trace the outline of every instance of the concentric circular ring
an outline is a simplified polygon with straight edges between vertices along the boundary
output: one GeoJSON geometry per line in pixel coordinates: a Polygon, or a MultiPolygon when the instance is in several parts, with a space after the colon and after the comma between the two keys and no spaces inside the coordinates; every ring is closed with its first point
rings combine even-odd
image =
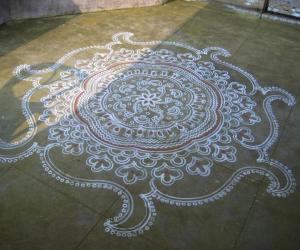
{"type": "Polygon", "coordinates": [[[161,152],[176,150],[190,144],[195,140],[203,140],[210,136],[220,129],[223,119],[220,111],[223,104],[223,97],[219,90],[208,81],[204,81],[197,73],[180,65],[169,63],[162,63],[156,64],[141,62],[124,62],[111,65],[106,71],[97,72],[85,80],[82,85],[82,90],[75,99],[73,105],[73,112],[87,130],[90,135],[97,140],[115,147],[135,148],[147,151],[156,151],[161,152]]]}

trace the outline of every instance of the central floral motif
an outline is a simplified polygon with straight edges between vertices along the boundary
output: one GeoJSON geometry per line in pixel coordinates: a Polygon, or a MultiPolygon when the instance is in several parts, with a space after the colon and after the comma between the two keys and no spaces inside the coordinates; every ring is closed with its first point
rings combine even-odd
{"type": "MultiPolygon", "coordinates": [[[[114,115],[116,119],[127,127],[143,128],[148,129],[169,127],[175,119],[179,121],[187,118],[192,112],[191,102],[193,97],[191,92],[178,84],[159,77],[149,77],[145,74],[142,75],[136,74],[135,77],[131,77],[120,81],[113,82],[109,87],[109,89],[103,101],[104,109],[108,112],[114,115]]],[[[151,71],[154,72],[159,73],[156,71],[151,71]]]]}
{"type": "Polygon", "coordinates": [[[108,99],[105,105],[107,112],[113,113],[121,123],[125,123],[129,127],[155,128],[156,127],[165,127],[175,119],[180,119],[184,114],[181,109],[185,112],[191,113],[191,107],[188,102],[191,98],[189,93],[183,93],[183,91],[176,88],[175,84],[158,79],[157,80],[149,78],[145,79],[141,77],[140,79],[132,79],[134,82],[123,82],[121,90],[118,85],[110,87],[110,93],[107,95],[108,99]],[[185,103],[189,107],[184,107],[185,103]],[[182,100],[178,97],[183,96],[182,100]]]}
{"type": "Polygon", "coordinates": [[[106,73],[96,73],[83,82],[82,89],[75,98],[73,109],[79,120],[86,125],[87,130],[102,143],[108,144],[114,147],[123,147],[135,149],[140,149],[150,152],[160,152],[173,151],[191,144],[195,141],[203,141],[219,130],[223,121],[223,115],[221,111],[224,102],[222,94],[214,85],[201,79],[198,75],[183,67],[179,67],[175,64],[147,64],[135,62],[133,68],[132,64],[112,65],[106,73]]]}
{"type": "Polygon", "coordinates": [[[281,163],[269,157],[268,151],[278,137],[278,124],[272,109],[272,101],[280,100],[290,105],[294,104],[294,98],[284,90],[274,87],[261,87],[252,75],[237,67],[220,59],[219,56],[230,56],[226,50],[219,48],[196,49],[188,45],[168,41],[132,42],[130,33],[120,33],[113,36],[113,41],[103,46],[98,45],[75,50],[65,55],[52,67],[42,70],[32,70],[27,64],[16,67],[15,74],[19,79],[32,82],[34,86],[23,97],[22,108],[29,127],[28,134],[17,143],[6,143],[0,140],[0,149],[13,151],[29,144],[37,134],[37,124],[30,109],[29,101],[32,95],[40,91],[42,111],[39,120],[48,126],[48,140],[43,139],[39,145],[36,141],[24,151],[6,156],[0,155],[0,162],[14,162],[37,153],[46,172],[57,180],[75,187],[108,189],[118,194],[123,201],[121,212],[116,216],[105,223],[105,230],[118,236],[135,236],[150,228],[156,215],[153,199],[179,206],[198,206],[222,198],[244,177],[250,174],[259,174],[265,176],[270,182],[267,191],[276,197],[284,197],[295,189],[295,181],[290,170],[281,163]],[[144,220],[132,227],[126,228],[121,227],[133,213],[134,198],[143,200],[146,213],[144,220]],[[72,159],[78,157],[79,166],[74,165],[60,168],[52,157],[55,150],[72,159]],[[72,58],[80,55],[86,59],[71,60],[72,67],[66,70],[62,65],[72,58]],[[57,73],[54,78],[33,77],[52,71],[57,73]],[[137,194],[131,192],[130,188],[137,185],[145,190],[137,194]],[[237,159],[247,159],[246,165],[241,161],[237,163],[237,159]],[[257,158],[249,156],[253,150],[257,158]],[[82,159],[84,159],[86,167],[82,169],[82,159]],[[251,164],[247,158],[255,160],[251,164]]]}
{"type": "Polygon", "coordinates": [[[161,101],[160,97],[156,97],[158,96],[154,93],[153,95],[150,91],[146,90],[147,92],[148,93],[144,93],[137,98],[134,107],[135,105],[135,111],[139,110],[136,107],[141,103],[142,106],[147,107],[154,108],[157,104],[161,103],[162,104],[167,104],[167,102],[161,102],[161,101]]]}

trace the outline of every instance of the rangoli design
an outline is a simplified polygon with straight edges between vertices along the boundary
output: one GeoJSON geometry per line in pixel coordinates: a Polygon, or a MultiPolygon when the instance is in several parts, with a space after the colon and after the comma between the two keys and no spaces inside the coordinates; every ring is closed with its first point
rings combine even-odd
{"type": "MultiPolygon", "coordinates": [[[[295,105],[294,97],[282,89],[275,87],[261,87],[253,76],[241,69],[218,58],[230,56],[229,52],[221,48],[196,49],[185,44],[169,41],[136,42],[132,40],[133,34],[124,32],[114,35],[112,41],[105,45],[90,46],[72,51],[64,56],[49,68],[36,70],[28,65],[19,65],[13,74],[21,80],[32,82],[33,87],[22,98],[22,109],[29,127],[26,136],[20,140],[12,143],[0,142],[0,149],[6,152],[0,156],[0,161],[12,163],[35,154],[39,156],[43,170],[60,182],[80,188],[107,189],[111,190],[119,196],[122,202],[122,208],[119,214],[105,222],[105,231],[118,236],[135,236],[149,230],[157,213],[153,201],[157,200],[171,205],[182,206],[199,206],[223,198],[244,177],[251,174],[258,174],[266,177],[270,181],[266,191],[277,197],[284,197],[293,191],[296,185],[292,173],[286,166],[270,157],[268,151],[278,137],[278,123],[272,110],[272,102],[279,99],[289,105],[295,105]],[[82,177],[73,175],[55,161],[50,151],[61,152],[61,157],[79,157],[85,160],[85,169],[91,178],[82,177]],[[30,99],[39,92],[41,111],[37,122],[47,124],[48,139],[41,142],[34,141],[38,134],[38,128],[36,119],[30,107],[30,99]],[[121,227],[134,213],[134,200],[139,198],[144,202],[145,217],[133,227],[121,227]],[[250,152],[256,153],[257,159],[252,163],[236,161],[247,156],[250,152]],[[137,194],[130,189],[141,184],[144,189],[137,194]],[[51,72],[57,77],[48,77],[51,72]],[[225,169],[227,174],[218,174],[225,169]],[[184,188],[186,183],[192,188],[184,188]],[[262,139],[262,130],[266,133],[262,139]]],[[[73,164],[72,169],[80,168],[73,164]]]]}

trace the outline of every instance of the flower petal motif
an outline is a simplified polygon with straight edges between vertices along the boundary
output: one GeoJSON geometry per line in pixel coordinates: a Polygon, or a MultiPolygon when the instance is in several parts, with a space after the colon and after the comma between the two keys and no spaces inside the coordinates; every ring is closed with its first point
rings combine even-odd
{"type": "Polygon", "coordinates": [[[63,143],[63,151],[61,151],[65,154],[71,154],[75,156],[81,155],[83,152],[83,144],[78,142],[72,141],[67,141],[63,143]]]}
{"type": "Polygon", "coordinates": [[[109,171],[110,170],[113,168],[113,162],[106,156],[108,155],[98,155],[96,156],[92,156],[87,159],[87,165],[90,166],[92,171],[95,172],[109,171]]]}
{"type": "Polygon", "coordinates": [[[194,57],[192,53],[181,53],[183,54],[178,54],[177,57],[181,60],[185,62],[187,61],[191,61],[195,60],[195,55],[194,57]]]}
{"type": "Polygon", "coordinates": [[[213,163],[210,159],[203,157],[194,157],[196,156],[192,157],[192,161],[188,164],[186,166],[186,170],[190,175],[209,176],[211,172],[211,169],[213,165],[213,163]]]}
{"type": "Polygon", "coordinates": [[[48,136],[49,140],[57,140],[58,142],[62,142],[68,139],[69,137],[68,130],[69,130],[68,128],[60,127],[51,127],[49,130],[49,134],[48,136]]]}
{"type": "Polygon", "coordinates": [[[256,105],[256,103],[252,100],[251,99],[249,96],[241,96],[238,100],[234,101],[234,102],[238,104],[243,108],[252,110],[256,105]]]}
{"type": "Polygon", "coordinates": [[[236,148],[232,146],[222,146],[215,144],[214,145],[214,152],[212,155],[215,161],[222,162],[226,161],[231,162],[235,162],[236,160],[236,148]]]}
{"type": "Polygon", "coordinates": [[[246,143],[250,142],[254,142],[254,136],[252,135],[252,131],[247,127],[240,127],[240,128],[232,130],[233,136],[233,138],[241,143],[247,142],[246,143]]]}
{"type": "Polygon", "coordinates": [[[245,85],[239,84],[241,83],[233,82],[229,84],[229,88],[233,90],[235,92],[240,94],[244,94],[242,95],[246,94],[246,89],[245,85]]]}
{"type": "Polygon", "coordinates": [[[161,166],[152,170],[152,176],[160,180],[163,185],[169,186],[173,184],[178,180],[182,179],[183,178],[183,174],[182,170],[178,169],[179,168],[172,167],[165,163],[164,162],[161,166]]]}
{"type": "Polygon", "coordinates": [[[147,172],[143,167],[139,167],[136,163],[137,162],[132,162],[131,164],[120,166],[122,167],[117,168],[115,172],[117,176],[122,177],[125,184],[133,184],[139,181],[145,180],[147,177],[147,172]]]}
{"type": "Polygon", "coordinates": [[[247,125],[254,125],[255,123],[259,123],[261,120],[262,119],[251,110],[244,110],[236,114],[236,116],[242,124],[247,125]]]}

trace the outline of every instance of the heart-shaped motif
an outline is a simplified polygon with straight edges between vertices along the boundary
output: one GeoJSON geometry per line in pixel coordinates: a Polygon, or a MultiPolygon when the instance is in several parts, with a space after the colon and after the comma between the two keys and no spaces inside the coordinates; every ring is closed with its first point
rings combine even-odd
{"type": "Polygon", "coordinates": [[[113,162],[106,156],[108,155],[98,155],[96,156],[92,156],[88,158],[86,162],[88,166],[90,166],[92,171],[95,172],[108,171],[112,169],[113,167],[113,162]]]}
{"type": "Polygon", "coordinates": [[[78,143],[73,141],[67,141],[63,143],[63,151],[61,151],[65,154],[71,154],[76,156],[77,155],[81,155],[83,151],[83,147],[82,143],[78,143]]]}
{"type": "Polygon", "coordinates": [[[240,127],[240,128],[233,130],[231,130],[232,134],[233,134],[233,138],[237,141],[241,143],[253,142],[254,140],[254,136],[252,134],[251,130],[247,127],[240,127]]]}
{"type": "Polygon", "coordinates": [[[183,177],[183,173],[181,170],[174,167],[172,167],[165,163],[164,163],[158,168],[156,168],[152,170],[152,176],[160,180],[163,185],[169,186],[173,184],[178,180],[182,179],[183,177]]]}
{"type": "Polygon", "coordinates": [[[122,178],[123,178],[124,183],[129,184],[133,184],[138,181],[141,180],[143,180],[147,178],[147,174],[146,170],[142,167],[140,167],[135,163],[137,162],[132,162],[131,164],[125,165],[120,167],[115,171],[116,175],[122,178]]]}
{"type": "Polygon", "coordinates": [[[236,148],[231,146],[220,146],[216,144],[213,144],[214,148],[215,149],[213,154],[212,155],[215,161],[222,162],[226,161],[231,162],[235,162],[236,160],[236,148]]]}
{"type": "Polygon", "coordinates": [[[256,115],[254,111],[250,110],[243,110],[235,115],[239,120],[242,124],[247,125],[253,125],[260,122],[261,120],[261,118],[257,115],[256,115]]]}
{"type": "Polygon", "coordinates": [[[211,172],[211,167],[213,166],[213,162],[210,159],[201,157],[197,157],[193,156],[192,159],[192,161],[188,164],[186,166],[186,171],[191,175],[209,176],[211,172]]]}

